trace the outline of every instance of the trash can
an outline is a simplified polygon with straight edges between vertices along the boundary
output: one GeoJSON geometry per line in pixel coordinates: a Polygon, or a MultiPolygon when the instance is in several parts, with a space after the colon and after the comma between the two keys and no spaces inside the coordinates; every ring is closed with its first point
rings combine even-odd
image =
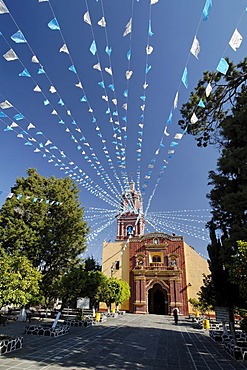
{"type": "Polygon", "coordinates": [[[208,319],[204,319],[203,322],[203,328],[207,330],[211,329],[210,328],[210,321],[208,319]]]}
{"type": "Polygon", "coordinates": [[[100,322],[101,315],[98,311],[95,315],[95,320],[96,322],[100,322]]]}

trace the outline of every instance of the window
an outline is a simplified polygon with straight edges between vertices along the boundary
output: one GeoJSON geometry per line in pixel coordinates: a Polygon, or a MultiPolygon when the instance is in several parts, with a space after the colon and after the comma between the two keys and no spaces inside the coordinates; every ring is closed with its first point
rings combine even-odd
{"type": "Polygon", "coordinates": [[[127,235],[133,235],[133,226],[129,225],[128,227],[127,225],[127,235]]]}
{"type": "Polygon", "coordinates": [[[154,244],[158,244],[159,240],[158,242],[158,239],[154,239],[154,244]]]}
{"type": "Polygon", "coordinates": [[[152,262],[161,262],[161,257],[159,256],[155,256],[157,255],[153,256],[152,262]]]}

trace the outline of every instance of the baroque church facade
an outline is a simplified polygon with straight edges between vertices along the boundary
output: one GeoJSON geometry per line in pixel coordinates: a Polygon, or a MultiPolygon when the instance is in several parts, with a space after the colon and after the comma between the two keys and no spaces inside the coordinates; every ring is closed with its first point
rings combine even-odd
{"type": "Polygon", "coordinates": [[[190,246],[185,243],[183,236],[178,236],[174,234],[170,235],[165,232],[154,232],[145,234],[144,229],[145,223],[141,195],[135,188],[134,182],[130,182],[129,188],[122,196],[122,201],[119,213],[116,217],[117,219],[117,233],[115,242],[108,242],[104,241],[103,245],[102,260],[102,272],[108,277],[112,276],[123,279],[129,283],[131,290],[131,295],[130,299],[122,304],[121,309],[125,310],[132,313],[143,314],[160,314],[169,315],[176,305],[179,309],[181,314],[187,315],[192,311],[188,301],[191,298],[198,298],[197,294],[203,283],[203,274],[209,274],[207,261],[203,258],[190,246]]]}

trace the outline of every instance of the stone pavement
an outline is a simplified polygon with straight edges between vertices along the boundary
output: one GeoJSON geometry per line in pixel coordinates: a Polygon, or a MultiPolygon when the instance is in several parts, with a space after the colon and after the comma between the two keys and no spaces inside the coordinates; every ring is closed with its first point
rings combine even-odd
{"type": "Polygon", "coordinates": [[[119,370],[126,369],[133,370],[137,369],[154,370],[162,370],[166,369],[173,370],[238,370],[247,369],[247,362],[238,362],[229,356],[223,349],[221,345],[212,341],[205,330],[195,328],[192,323],[185,319],[180,319],[179,324],[175,325],[172,317],[156,315],[139,315],[128,314],[115,318],[110,318],[105,322],[89,327],[72,327],[69,334],[56,338],[32,336],[23,334],[26,323],[10,322],[4,327],[0,326],[0,334],[24,335],[24,347],[20,350],[0,356],[0,370],[72,370],[95,369],[104,370],[115,369],[119,370]]]}

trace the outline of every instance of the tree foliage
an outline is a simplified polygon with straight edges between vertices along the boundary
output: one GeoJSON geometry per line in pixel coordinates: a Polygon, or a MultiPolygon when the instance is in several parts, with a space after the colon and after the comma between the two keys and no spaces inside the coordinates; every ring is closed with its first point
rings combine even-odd
{"type": "Polygon", "coordinates": [[[36,268],[35,269],[27,258],[27,257],[14,254],[15,255],[9,255],[0,247],[0,307],[6,304],[23,305],[36,300],[39,294],[39,284],[41,280],[42,276],[40,272],[36,268]]]}
{"type": "Polygon", "coordinates": [[[239,286],[240,294],[242,298],[246,300],[247,298],[247,242],[237,241],[238,246],[238,250],[237,254],[233,256],[231,265],[229,266],[230,276],[231,280],[237,285],[239,286]]]}
{"type": "Polygon", "coordinates": [[[70,178],[58,179],[53,176],[49,178],[43,177],[37,173],[35,169],[29,169],[27,178],[18,178],[15,185],[11,190],[13,196],[7,199],[0,212],[0,238],[3,249],[9,254],[19,252],[30,260],[34,267],[38,267],[42,272],[43,276],[42,283],[42,290],[45,297],[51,299],[55,292],[60,277],[73,266],[79,262],[78,256],[86,250],[86,235],[88,231],[86,224],[83,220],[83,211],[78,198],[78,189],[70,178]]]}
{"type": "Polygon", "coordinates": [[[235,66],[230,60],[226,58],[229,66],[226,76],[219,72],[204,72],[202,80],[200,79],[194,91],[191,93],[189,101],[182,106],[181,110],[182,118],[179,123],[183,129],[187,129],[187,133],[194,135],[197,141],[197,146],[206,146],[211,143],[222,145],[222,138],[219,132],[222,121],[226,118],[232,107],[235,107],[236,98],[240,92],[246,93],[247,67],[247,58],[246,58],[235,66]],[[191,125],[191,118],[194,112],[199,121],[191,125]],[[206,96],[206,89],[209,83],[211,84],[212,90],[208,96],[206,96]],[[201,107],[199,103],[201,99],[205,107],[201,107]]]}
{"type": "Polygon", "coordinates": [[[181,112],[183,119],[179,122],[183,129],[187,129],[188,133],[195,136],[198,146],[206,146],[210,144],[217,144],[220,150],[220,156],[217,162],[217,170],[209,172],[209,183],[211,190],[208,196],[212,210],[212,219],[208,224],[211,242],[208,247],[209,265],[212,274],[206,278],[200,293],[202,298],[216,305],[229,307],[231,316],[235,306],[246,308],[246,302],[243,298],[236,279],[232,279],[231,268],[234,263],[234,256],[239,256],[239,249],[238,240],[247,241],[247,136],[247,92],[246,88],[247,72],[247,58],[235,66],[228,59],[229,67],[226,75],[216,72],[205,72],[202,79],[198,83],[188,102],[182,106],[181,112]],[[191,118],[194,113],[198,119],[196,123],[191,123],[191,118]],[[206,88],[211,84],[212,90],[206,97],[206,88]]]}

